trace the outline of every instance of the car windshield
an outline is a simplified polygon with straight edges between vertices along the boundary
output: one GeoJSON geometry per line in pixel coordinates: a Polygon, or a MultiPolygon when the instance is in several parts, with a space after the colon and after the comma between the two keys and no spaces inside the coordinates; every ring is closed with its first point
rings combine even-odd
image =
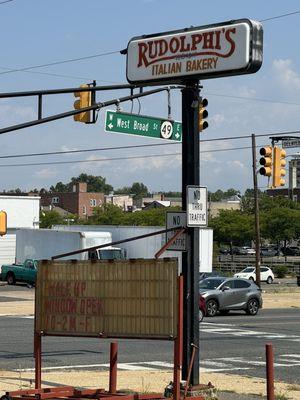
{"type": "Polygon", "coordinates": [[[249,272],[253,272],[254,270],[254,268],[250,267],[248,267],[246,268],[240,272],[244,272],[242,273],[246,272],[245,273],[249,272]]]}
{"type": "Polygon", "coordinates": [[[199,285],[199,289],[215,289],[222,284],[225,280],[226,279],[216,278],[208,278],[201,281],[201,283],[199,285]]]}

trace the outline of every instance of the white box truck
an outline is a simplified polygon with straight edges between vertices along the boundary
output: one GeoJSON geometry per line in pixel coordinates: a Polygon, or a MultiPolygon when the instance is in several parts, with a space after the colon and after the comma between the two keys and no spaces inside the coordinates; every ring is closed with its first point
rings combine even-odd
{"type": "MultiPolygon", "coordinates": [[[[43,260],[49,260],[54,256],[59,254],[66,253],[81,249],[87,248],[112,242],[112,236],[110,232],[78,231],[61,231],[49,229],[20,229],[16,231],[16,263],[23,263],[26,259],[43,260]]],[[[75,259],[79,260],[98,259],[106,260],[111,259],[125,259],[125,253],[123,249],[116,247],[107,246],[107,247],[88,252],[84,252],[62,258],[63,259],[75,259]]]]}
{"type": "MultiPolygon", "coordinates": [[[[107,231],[111,233],[113,242],[126,239],[137,236],[161,231],[165,227],[153,226],[139,226],[101,225],[54,225],[53,229],[61,231],[67,231],[71,230],[78,231],[95,231],[102,232],[107,231]]],[[[164,233],[146,238],[127,242],[126,242],[119,245],[126,250],[127,258],[143,258],[148,259],[154,258],[156,252],[161,249],[166,242],[166,234],[164,233]]],[[[199,272],[212,272],[213,240],[213,230],[210,228],[204,228],[199,230],[199,250],[200,254],[199,265],[199,272]]],[[[177,257],[179,261],[179,270],[181,270],[181,252],[177,251],[166,251],[159,257],[177,257]]]]}

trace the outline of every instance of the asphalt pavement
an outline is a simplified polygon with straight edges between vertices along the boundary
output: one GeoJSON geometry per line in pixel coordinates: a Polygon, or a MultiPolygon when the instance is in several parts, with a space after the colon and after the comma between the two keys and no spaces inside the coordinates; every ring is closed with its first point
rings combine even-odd
{"type": "MultiPolygon", "coordinates": [[[[276,379],[290,383],[300,383],[299,371],[300,363],[300,314],[299,309],[274,309],[272,310],[261,310],[257,316],[253,317],[237,312],[231,313],[227,316],[218,316],[214,318],[205,318],[200,325],[200,372],[223,372],[254,377],[265,377],[265,343],[272,343],[274,347],[275,359],[275,375],[276,379]]],[[[48,369],[88,369],[95,368],[104,370],[108,368],[109,358],[109,346],[110,340],[104,339],[57,337],[44,337],[43,342],[43,368],[48,369]]],[[[34,368],[33,350],[33,317],[28,316],[10,317],[0,317],[0,369],[11,370],[34,368]]],[[[136,370],[144,368],[163,369],[172,369],[173,355],[173,343],[165,341],[128,340],[118,340],[119,346],[119,352],[118,361],[120,369],[136,370]]]]}

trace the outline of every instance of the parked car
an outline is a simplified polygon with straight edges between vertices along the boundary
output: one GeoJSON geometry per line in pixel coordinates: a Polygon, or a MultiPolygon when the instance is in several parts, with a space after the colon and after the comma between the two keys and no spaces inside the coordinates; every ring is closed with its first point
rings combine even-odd
{"type": "Polygon", "coordinates": [[[200,294],[199,295],[199,321],[200,323],[203,319],[203,318],[206,314],[206,308],[205,301],[204,297],[200,294]]]}
{"type": "Polygon", "coordinates": [[[226,255],[230,254],[230,249],[224,248],[220,248],[219,251],[220,254],[226,255]]]}
{"type": "Polygon", "coordinates": [[[283,246],[281,249],[282,253],[286,256],[300,256],[300,248],[295,246],[291,246],[284,248],[283,246]]]}
{"type": "Polygon", "coordinates": [[[261,248],[260,252],[261,256],[266,257],[270,257],[281,256],[282,254],[282,253],[278,248],[272,247],[261,247],[261,248]]]}
{"type": "Polygon", "coordinates": [[[217,271],[214,271],[210,272],[203,272],[199,274],[199,282],[209,277],[218,277],[223,276],[217,271]]]}
{"type": "MultiPolygon", "coordinates": [[[[253,281],[257,280],[256,279],[255,267],[248,267],[235,274],[234,275],[235,278],[241,278],[248,279],[253,281]]],[[[268,267],[264,266],[260,266],[260,280],[263,281],[268,282],[266,283],[271,284],[273,282],[274,278],[274,274],[272,270],[268,267]]]]}
{"type": "Polygon", "coordinates": [[[249,247],[249,248],[246,249],[247,253],[247,255],[255,255],[256,253],[255,249],[249,247]]]}
{"type": "Polygon", "coordinates": [[[257,287],[255,283],[249,280],[238,278],[226,278],[217,277],[213,278],[208,278],[199,283],[199,290],[200,294],[205,300],[206,312],[206,316],[211,317],[215,316],[219,311],[222,314],[228,314],[230,310],[243,310],[250,315],[256,315],[258,311],[262,306],[262,301],[261,290],[257,287]]]}

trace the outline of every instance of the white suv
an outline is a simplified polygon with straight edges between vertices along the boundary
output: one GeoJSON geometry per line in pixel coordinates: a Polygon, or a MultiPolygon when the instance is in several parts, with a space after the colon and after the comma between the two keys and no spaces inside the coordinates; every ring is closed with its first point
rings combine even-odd
{"type": "MultiPolygon", "coordinates": [[[[256,280],[255,267],[247,267],[238,273],[234,274],[234,277],[238,278],[242,278],[249,279],[253,281],[255,281],[256,280]]],[[[268,267],[262,266],[260,269],[260,280],[263,281],[267,282],[268,284],[272,283],[274,279],[274,275],[272,270],[268,267]]]]}

